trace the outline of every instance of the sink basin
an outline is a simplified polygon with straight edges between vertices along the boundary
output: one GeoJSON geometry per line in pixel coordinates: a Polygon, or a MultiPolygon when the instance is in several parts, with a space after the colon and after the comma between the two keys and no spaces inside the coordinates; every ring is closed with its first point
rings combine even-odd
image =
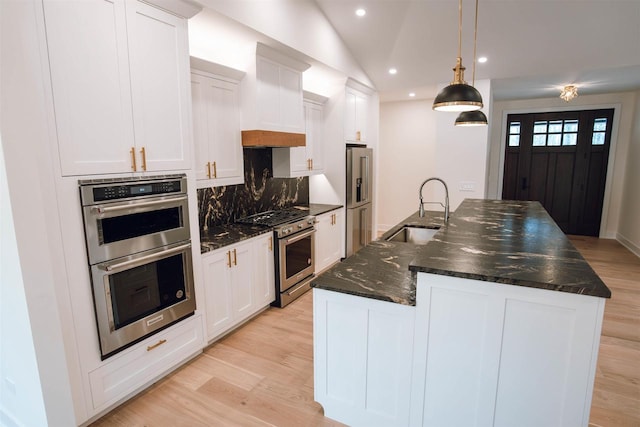
{"type": "Polygon", "coordinates": [[[386,241],[400,242],[413,243],[411,244],[423,245],[429,242],[441,227],[433,227],[425,228],[421,227],[403,226],[401,229],[386,239],[386,241]]]}

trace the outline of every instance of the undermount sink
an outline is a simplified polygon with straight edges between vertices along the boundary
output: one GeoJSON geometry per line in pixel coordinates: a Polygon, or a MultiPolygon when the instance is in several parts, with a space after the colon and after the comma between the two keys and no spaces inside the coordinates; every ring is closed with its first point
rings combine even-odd
{"type": "Polygon", "coordinates": [[[433,237],[437,233],[440,228],[439,226],[426,228],[422,227],[403,226],[403,227],[386,239],[386,241],[403,242],[421,245],[427,244],[433,237]]]}

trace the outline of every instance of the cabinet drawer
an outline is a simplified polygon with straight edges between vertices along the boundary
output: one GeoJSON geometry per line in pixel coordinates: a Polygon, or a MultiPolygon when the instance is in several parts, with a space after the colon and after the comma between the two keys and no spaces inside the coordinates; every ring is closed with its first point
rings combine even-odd
{"type": "Polygon", "coordinates": [[[141,342],[128,351],[105,363],[105,365],[93,371],[89,375],[93,406],[95,410],[100,410],[122,398],[184,360],[203,348],[203,336],[201,320],[201,316],[198,315],[184,321],[141,342]]]}

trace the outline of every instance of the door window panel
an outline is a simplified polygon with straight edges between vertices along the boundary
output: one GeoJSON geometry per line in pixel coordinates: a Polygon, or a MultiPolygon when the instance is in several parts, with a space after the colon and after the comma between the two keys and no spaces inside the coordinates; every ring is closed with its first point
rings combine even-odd
{"type": "Polygon", "coordinates": [[[607,118],[598,118],[594,120],[592,140],[592,145],[605,145],[605,137],[607,129],[607,118]]]}
{"type": "Polygon", "coordinates": [[[509,132],[508,145],[511,147],[515,147],[519,146],[520,138],[520,130],[521,126],[520,122],[511,122],[509,126],[509,132]]]}

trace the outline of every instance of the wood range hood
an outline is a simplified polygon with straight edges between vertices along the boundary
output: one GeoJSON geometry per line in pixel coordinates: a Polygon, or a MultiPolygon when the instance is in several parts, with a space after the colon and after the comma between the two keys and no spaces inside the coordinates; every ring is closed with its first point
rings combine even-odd
{"type": "Polygon", "coordinates": [[[284,132],[260,130],[244,130],[241,132],[242,136],[242,147],[300,147],[306,145],[306,134],[284,132]]]}

